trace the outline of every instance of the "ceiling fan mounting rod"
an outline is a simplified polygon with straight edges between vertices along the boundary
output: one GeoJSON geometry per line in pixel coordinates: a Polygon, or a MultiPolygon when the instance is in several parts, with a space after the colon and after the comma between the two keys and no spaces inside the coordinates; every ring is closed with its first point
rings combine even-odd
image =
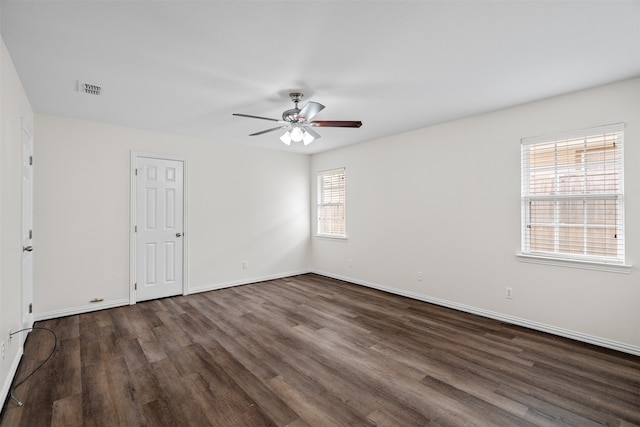
{"type": "Polygon", "coordinates": [[[284,111],[282,116],[283,120],[292,123],[298,122],[302,122],[304,120],[297,117],[298,113],[301,111],[298,107],[298,103],[303,96],[303,94],[299,92],[291,92],[290,95],[291,100],[295,103],[295,108],[284,111]]]}

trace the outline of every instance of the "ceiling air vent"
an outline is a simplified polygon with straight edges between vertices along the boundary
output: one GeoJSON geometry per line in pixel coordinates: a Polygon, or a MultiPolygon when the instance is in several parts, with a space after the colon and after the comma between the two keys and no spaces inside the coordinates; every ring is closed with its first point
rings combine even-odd
{"type": "Polygon", "coordinates": [[[80,93],[83,93],[91,95],[97,95],[97,96],[101,95],[102,89],[102,87],[94,84],[91,84],[82,82],[78,82],[78,89],[80,93]]]}

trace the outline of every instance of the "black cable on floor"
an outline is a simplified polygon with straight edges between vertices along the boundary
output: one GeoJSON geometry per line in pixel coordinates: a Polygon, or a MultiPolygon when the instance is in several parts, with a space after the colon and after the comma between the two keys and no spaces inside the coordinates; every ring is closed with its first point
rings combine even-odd
{"type": "Polygon", "coordinates": [[[10,334],[12,336],[23,331],[44,330],[49,332],[53,335],[54,339],[54,345],[52,350],[46,359],[42,362],[30,373],[24,378],[18,382],[11,388],[10,393],[11,398],[21,407],[24,403],[14,395],[15,390],[25,382],[39,370],[45,363],[51,359],[57,349],[57,336],[53,330],[43,327],[33,327],[19,330],[10,334]]]}

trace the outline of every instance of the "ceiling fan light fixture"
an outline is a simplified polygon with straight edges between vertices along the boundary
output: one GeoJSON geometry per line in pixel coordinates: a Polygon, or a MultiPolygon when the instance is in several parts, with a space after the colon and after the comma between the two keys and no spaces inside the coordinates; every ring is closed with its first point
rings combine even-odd
{"type": "Polygon", "coordinates": [[[289,131],[291,139],[294,142],[301,142],[303,139],[303,132],[301,128],[299,127],[294,127],[289,131]]]}
{"type": "Polygon", "coordinates": [[[281,141],[285,144],[289,146],[291,142],[292,139],[289,130],[287,130],[280,138],[281,141]]]}

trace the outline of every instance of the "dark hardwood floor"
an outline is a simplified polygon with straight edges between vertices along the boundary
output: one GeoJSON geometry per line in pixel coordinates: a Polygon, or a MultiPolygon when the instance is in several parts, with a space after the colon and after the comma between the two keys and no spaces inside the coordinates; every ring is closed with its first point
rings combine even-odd
{"type": "MultiPolygon", "coordinates": [[[[25,404],[21,407],[8,400],[0,426],[358,426],[367,425],[390,426],[627,426],[640,425],[640,358],[315,275],[308,275],[159,300],[37,323],[57,332],[59,349],[44,367],[15,391],[25,404]]],[[[25,353],[16,378],[20,380],[51,352],[53,337],[45,331],[32,331],[27,339],[25,353]]]]}

